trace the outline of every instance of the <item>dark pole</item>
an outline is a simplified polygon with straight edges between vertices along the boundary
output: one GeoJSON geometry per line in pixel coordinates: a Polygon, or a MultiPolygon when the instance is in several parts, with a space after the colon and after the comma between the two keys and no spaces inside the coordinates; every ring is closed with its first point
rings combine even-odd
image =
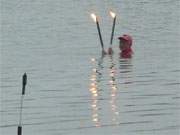
{"type": "Polygon", "coordinates": [[[112,45],[113,41],[114,33],[116,21],[116,15],[113,20],[112,33],[111,34],[110,45],[112,45]]]}
{"type": "Polygon", "coordinates": [[[22,95],[25,95],[25,87],[27,83],[27,76],[25,72],[22,78],[22,86],[23,84],[22,91],[22,95]]]}
{"type": "Polygon", "coordinates": [[[101,34],[101,32],[98,20],[97,19],[96,17],[96,22],[99,36],[100,41],[102,49],[104,50],[104,46],[101,34]]]}
{"type": "Polygon", "coordinates": [[[22,114],[23,104],[23,100],[25,93],[25,87],[27,83],[27,76],[25,72],[22,78],[22,90],[21,101],[20,110],[20,114],[19,123],[17,131],[17,135],[22,135],[22,114]]]}

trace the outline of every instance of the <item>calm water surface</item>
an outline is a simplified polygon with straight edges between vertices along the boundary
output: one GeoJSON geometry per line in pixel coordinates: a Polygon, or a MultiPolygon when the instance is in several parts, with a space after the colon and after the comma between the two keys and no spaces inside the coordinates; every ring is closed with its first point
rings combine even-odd
{"type": "Polygon", "coordinates": [[[1,118],[0,127],[0,131],[1,135],[16,135],[19,118],[19,113],[21,86],[21,77],[24,72],[27,72],[28,78],[28,82],[24,99],[23,116],[23,135],[114,135],[180,135],[180,94],[179,89],[180,85],[179,34],[179,0],[110,0],[92,1],[76,0],[2,0],[1,5],[1,78],[1,102],[0,114],[1,118]],[[108,49],[111,30],[112,20],[108,14],[108,10],[112,8],[117,14],[117,22],[115,34],[114,47],[115,52],[113,56],[109,56],[101,57],[100,48],[96,27],[89,15],[92,11],[100,16],[100,23],[106,48],[108,49]],[[119,58],[119,54],[117,37],[125,33],[130,33],[134,38],[133,49],[135,53],[132,59],[123,59],[119,58]]]}

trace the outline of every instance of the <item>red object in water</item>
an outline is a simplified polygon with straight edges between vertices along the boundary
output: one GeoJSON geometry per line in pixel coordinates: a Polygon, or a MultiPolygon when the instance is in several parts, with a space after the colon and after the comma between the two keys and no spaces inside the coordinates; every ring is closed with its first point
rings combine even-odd
{"type": "Polygon", "coordinates": [[[130,35],[124,34],[124,35],[119,37],[118,39],[121,40],[126,40],[128,42],[129,46],[132,46],[132,37],[130,35]]]}
{"type": "Polygon", "coordinates": [[[131,49],[124,50],[120,52],[120,57],[123,58],[131,58],[133,53],[132,49],[130,48],[131,49]]]}
{"type": "Polygon", "coordinates": [[[133,53],[132,48],[131,50],[132,42],[133,41],[131,36],[129,35],[125,35],[121,36],[118,38],[121,42],[123,39],[124,43],[120,43],[120,47],[119,47],[121,51],[120,56],[123,58],[131,58],[133,53]]]}

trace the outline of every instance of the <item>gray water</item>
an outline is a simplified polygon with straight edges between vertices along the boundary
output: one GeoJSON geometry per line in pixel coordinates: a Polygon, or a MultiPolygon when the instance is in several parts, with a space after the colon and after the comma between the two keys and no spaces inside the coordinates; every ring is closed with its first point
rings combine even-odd
{"type": "Polygon", "coordinates": [[[179,15],[179,0],[104,0],[99,1],[71,0],[3,0],[1,2],[1,86],[0,131],[1,135],[13,135],[17,134],[17,128],[19,121],[19,111],[22,85],[21,78],[25,71],[28,76],[28,82],[24,98],[22,119],[23,135],[128,135],[180,135],[180,103],[179,80],[180,74],[179,45],[180,41],[179,15]],[[117,14],[117,22],[113,47],[116,53],[111,57],[109,56],[101,57],[99,41],[95,24],[90,17],[91,12],[98,14],[104,41],[106,49],[108,48],[112,24],[112,19],[108,14],[108,9],[113,9],[117,14]],[[117,37],[125,33],[127,33],[133,36],[134,41],[133,45],[134,55],[132,59],[123,59],[119,58],[119,53],[117,37]]]}

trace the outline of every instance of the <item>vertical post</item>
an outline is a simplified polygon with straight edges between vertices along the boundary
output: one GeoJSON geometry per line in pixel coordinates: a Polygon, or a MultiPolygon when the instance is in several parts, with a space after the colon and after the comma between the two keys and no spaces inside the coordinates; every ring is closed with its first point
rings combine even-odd
{"type": "Polygon", "coordinates": [[[91,16],[94,21],[96,24],[97,28],[100,41],[102,50],[102,55],[104,56],[106,53],[104,49],[104,46],[102,37],[100,27],[97,16],[93,13],[92,12],[91,16]]]}
{"type": "Polygon", "coordinates": [[[18,126],[18,135],[22,135],[22,126],[18,126]]]}
{"type": "Polygon", "coordinates": [[[20,108],[20,112],[19,116],[20,114],[19,119],[19,124],[17,130],[17,135],[22,135],[22,116],[23,104],[23,100],[25,93],[25,87],[27,83],[27,76],[25,72],[22,78],[22,88],[21,99],[20,108]]]}
{"type": "Polygon", "coordinates": [[[27,83],[27,76],[25,72],[22,78],[22,86],[23,84],[22,91],[22,95],[25,95],[25,87],[27,83]]]}
{"type": "Polygon", "coordinates": [[[116,15],[113,20],[112,33],[111,34],[110,45],[112,45],[113,41],[114,33],[116,21],[116,15]]]}
{"type": "Polygon", "coordinates": [[[96,22],[98,33],[101,45],[101,46],[104,51],[104,46],[101,33],[100,26],[98,21],[96,17],[97,22],[96,20],[96,22]]]}

